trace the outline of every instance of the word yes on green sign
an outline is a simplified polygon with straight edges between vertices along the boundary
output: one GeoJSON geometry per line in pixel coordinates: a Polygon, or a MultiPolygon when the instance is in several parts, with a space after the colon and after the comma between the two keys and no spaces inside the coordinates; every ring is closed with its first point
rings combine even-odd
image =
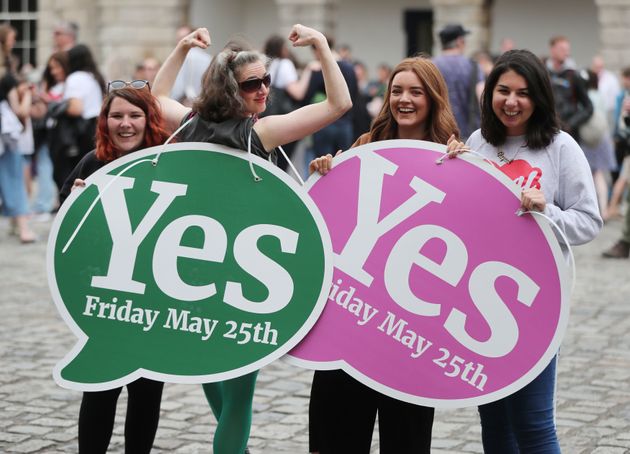
{"type": "Polygon", "coordinates": [[[86,180],[86,189],[74,191],[61,209],[51,229],[47,259],[49,286],[62,317],[80,341],[53,370],[59,385],[77,390],[102,390],[120,386],[140,377],[183,383],[199,383],[229,379],[256,370],[287,352],[304,337],[322,312],[332,272],[330,238],[318,209],[296,182],[267,161],[251,156],[262,182],[254,182],[245,153],[213,144],[183,143],[139,151],[108,164],[86,180]],[[150,162],[163,149],[156,166],[150,162]]]}

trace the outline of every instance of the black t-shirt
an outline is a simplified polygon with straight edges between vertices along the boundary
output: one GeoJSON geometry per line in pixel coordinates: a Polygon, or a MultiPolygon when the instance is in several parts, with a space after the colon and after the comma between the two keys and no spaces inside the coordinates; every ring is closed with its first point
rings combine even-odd
{"type": "Polygon", "coordinates": [[[102,167],[108,163],[97,159],[95,154],[95,150],[92,150],[83,157],[69,175],[63,185],[59,193],[60,204],[63,204],[66,199],[70,194],[74,181],[78,178],[84,180],[102,167]]]}
{"type": "MultiPolygon", "coordinates": [[[[326,94],[323,73],[320,71],[314,71],[311,76],[304,99],[304,105],[311,104],[315,102],[320,102],[326,94]]],[[[358,92],[358,86],[353,66],[351,63],[344,61],[338,61],[337,63],[345,80],[349,90],[351,99],[354,103],[356,100],[358,92]]],[[[339,119],[346,121],[352,121],[353,113],[353,109],[351,109],[339,119]]]]}

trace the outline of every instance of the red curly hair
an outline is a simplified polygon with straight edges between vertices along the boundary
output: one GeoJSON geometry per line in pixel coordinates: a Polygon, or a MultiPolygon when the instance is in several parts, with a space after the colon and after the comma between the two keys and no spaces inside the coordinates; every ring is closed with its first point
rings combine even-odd
{"type": "Polygon", "coordinates": [[[131,88],[123,88],[110,91],[104,99],[97,124],[96,137],[96,158],[107,163],[123,155],[120,151],[116,149],[110,136],[107,121],[112,101],[118,97],[123,99],[143,110],[146,117],[146,125],[143,139],[140,148],[146,148],[162,144],[166,141],[169,135],[166,131],[164,119],[157,101],[148,88],[139,89],[131,88]]]}

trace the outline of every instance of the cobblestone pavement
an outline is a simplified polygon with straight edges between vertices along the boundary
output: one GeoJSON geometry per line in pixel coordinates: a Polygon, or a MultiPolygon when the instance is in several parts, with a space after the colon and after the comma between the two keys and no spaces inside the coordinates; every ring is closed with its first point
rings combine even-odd
{"type": "MultiPolygon", "coordinates": [[[[601,235],[592,244],[575,248],[578,278],[572,302],[570,324],[563,344],[559,366],[557,423],[563,452],[571,454],[599,453],[630,453],[630,260],[602,260],[599,253],[614,242],[620,229],[619,220],[606,225],[601,235]]],[[[35,225],[42,239],[34,245],[20,245],[15,238],[9,237],[7,223],[0,223],[0,335],[1,358],[0,381],[0,453],[55,453],[76,452],[77,439],[76,423],[81,394],[58,387],[51,378],[52,366],[71,348],[75,340],[60,319],[48,293],[44,262],[48,224],[35,225]]],[[[307,453],[307,405],[312,372],[296,368],[281,360],[261,370],[255,398],[255,410],[250,446],[252,453],[307,453]]],[[[215,425],[199,385],[165,385],[160,424],[153,453],[209,453],[215,425]]],[[[481,453],[479,421],[475,409],[437,410],[434,428],[433,453],[481,453]]],[[[126,398],[123,392],[118,408],[117,424],[110,448],[111,453],[123,452],[122,425],[126,398]]]]}

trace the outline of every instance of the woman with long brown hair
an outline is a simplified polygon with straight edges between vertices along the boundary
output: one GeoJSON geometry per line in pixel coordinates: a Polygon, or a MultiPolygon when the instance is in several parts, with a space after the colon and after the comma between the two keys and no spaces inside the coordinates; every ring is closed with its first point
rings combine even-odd
{"type": "MultiPolygon", "coordinates": [[[[341,370],[315,371],[312,386],[309,413],[309,450],[320,454],[345,453],[369,454],[375,420],[378,412],[379,424],[380,454],[416,453],[430,453],[434,409],[400,401],[370,389],[341,370]]],[[[437,67],[425,56],[404,59],[396,66],[390,76],[382,108],[372,124],[370,131],[359,137],[352,147],[382,140],[399,139],[425,140],[449,145],[449,151],[455,150],[459,133],[455,119],[450,108],[446,84],[437,67]]],[[[310,171],[328,172],[333,164],[331,154],[311,161],[310,171]]]]}

